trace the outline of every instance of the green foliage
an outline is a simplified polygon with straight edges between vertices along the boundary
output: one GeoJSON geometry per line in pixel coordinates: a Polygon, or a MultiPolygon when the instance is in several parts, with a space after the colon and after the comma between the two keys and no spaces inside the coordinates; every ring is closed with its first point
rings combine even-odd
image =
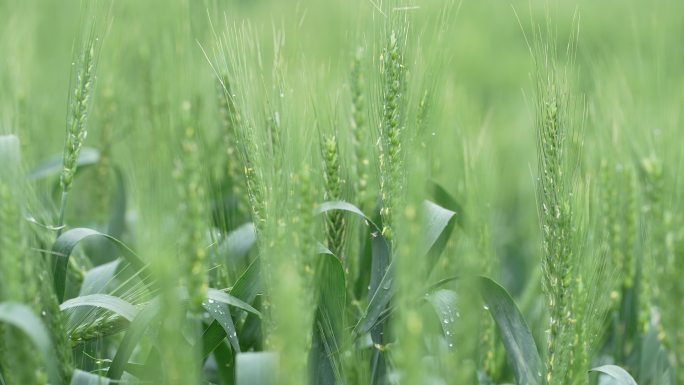
{"type": "Polygon", "coordinates": [[[684,280],[681,139],[684,60],[680,46],[681,2],[594,1],[517,3],[439,1],[243,1],[45,2],[27,0],[0,3],[0,256],[0,384],[331,384],[669,385],[684,382],[684,280]]]}

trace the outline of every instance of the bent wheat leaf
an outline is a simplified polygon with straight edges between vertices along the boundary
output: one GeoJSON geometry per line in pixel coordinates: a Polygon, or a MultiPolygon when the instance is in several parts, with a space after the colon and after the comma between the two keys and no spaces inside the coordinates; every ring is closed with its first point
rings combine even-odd
{"type": "Polygon", "coordinates": [[[391,263],[381,281],[378,289],[372,297],[366,310],[355,326],[353,333],[357,336],[363,335],[371,330],[376,324],[378,320],[385,311],[389,302],[393,295],[394,264],[391,263]]]}
{"type": "MultiPolygon", "coordinates": [[[[222,328],[224,335],[219,340],[219,342],[227,336],[232,348],[238,353],[241,351],[238,340],[235,325],[231,316],[228,304],[214,301],[210,303],[206,300],[202,305],[203,307],[208,313],[222,328]]],[[[215,344],[214,347],[219,344],[215,344]]]]}
{"type": "Polygon", "coordinates": [[[122,375],[130,357],[145,331],[156,317],[159,311],[159,301],[153,300],[149,305],[142,309],[132,321],[123,338],[118,348],[106,375],[109,378],[113,380],[119,380],[122,375]]]}
{"type": "Polygon", "coordinates": [[[597,372],[605,374],[617,380],[620,385],[637,385],[637,382],[633,378],[627,371],[620,367],[615,365],[605,365],[590,369],[590,372],[597,372]]]}
{"type": "Polygon", "coordinates": [[[350,212],[355,214],[359,216],[363,219],[370,225],[375,228],[376,231],[380,232],[381,228],[377,225],[367,216],[359,208],[352,204],[344,201],[329,201],[320,204],[316,209],[316,214],[322,214],[328,212],[328,211],[339,210],[350,212]]]}
{"type": "Polygon", "coordinates": [[[135,306],[124,300],[118,297],[105,294],[92,294],[90,295],[80,296],[66,301],[61,304],[59,309],[63,310],[84,306],[89,306],[107,309],[121,316],[131,322],[136,317],[138,310],[135,306]]]}
{"type": "Polygon", "coordinates": [[[122,242],[115,238],[92,229],[86,228],[75,228],[65,232],[59,236],[53,245],[52,249],[52,253],[56,258],[54,266],[54,279],[55,291],[58,297],[59,302],[63,301],[65,293],[67,267],[70,256],[76,246],[85,239],[91,237],[102,237],[114,243],[120,250],[123,256],[132,266],[137,271],[142,271],[141,277],[144,281],[150,276],[145,272],[146,268],[145,263],[129,248],[122,242]]]}
{"type": "Polygon", "coordinates": [[[456,213],[433,202],[425,200],[424,205],[425,213],[424,248],[419,254],[420,258],[424,255],[429,255],[431,262],[429,266],[434,266],[436,260],[444,249],[454,227],[455,223],[456,213]]]}
{"type": "MultiPolygon", "coordinates": [[[[29,180],[38,180],[59,173],[63,167],[63,155],[59,154],[51,158],[30,171],[27,176],[29,180]]],[[[100,153],[97,149],[89,147],[83,147],[80,152],[76,164],[78,169],[98,163],[100,159],[100,153]]]]}
{"type": "Polygon", "coordinates": [[[214,301],[219,302],[236,307],[261,317],[261,313],[253,307],[247,303],[236,297],[214,288],[209,288],[207,291],[207,301],[210,305],[214,301]]]}
{"type": "Polygon", "coordinates": [[[456,324],[459,313],[457,307],[457,294],[453,290],[441,289],[433,292],[427,295],[426,299],[434,309],[437,316],[439,318],[445,340],[449,349],[454,349],[455,345],[456,324]]]}
{"type": "Polygon", "coordinates": [[[346,298],[346,287],[344,269],[338,258],[331,254],[319,254],[320,261],[318,267],[318,305],[315,315],[311,351],[309,357],[309,363],[311,371],[312,381],[317,384],[328,384],[345,383],[340,380],[342,376],[341,367],[340,348],[343,344],[343,338],[346,298]]]}

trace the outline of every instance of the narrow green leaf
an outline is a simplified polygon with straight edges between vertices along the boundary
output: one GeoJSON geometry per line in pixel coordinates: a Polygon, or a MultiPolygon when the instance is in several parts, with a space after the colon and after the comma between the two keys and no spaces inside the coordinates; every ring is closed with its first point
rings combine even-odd
{"type": "Polygon", "coordinates": [[[350,212],[355,214],[359,216],[366,221],[366,223],[374,227],[377,232],[381,231],[380,227],[375,224],[369,217],[364,214],[362,210],[350,203],[343,201],[329,201],[320,204],[316,209],[316,213],[319,214],[325,213],[329,211],[336,210],[340,210],[350,212]]]}
{"type": "Polygon", "coordinates": [[[384,344],[384,321],[377,321],[381,313],[385,311],[394,292],[392,287],[392,283],[394,276],[393,270],[390,270],[390,256],[391,252],[389,244],[381,234],[377,233],[371,235],[371,247],[372,251],[371,270],[369,285],[369,309],[373,318],[373,324],[370,330],[372,339],[375,344],[384,344]]]}
{"type": "MultiPolygon", "coordinates": [[[[62,170],[63,164],[63,154],[58,154],[36,167],[28,174],[28,178],[31,180],[41,179],[58,173],[62,170]]],[[[97,149],[89,147],[83,147],[80,152],[77,162],[77,169],[80,168],[96,164],[100,159],[100,154],[97,149]]]]}
{"type": "Polygon", "coordinates": [[[435,203],[443,207],[456,213],[456,221],[460,227],[464,227],[464,222],[465,214],[463,208],[459,202],[443,187],[436,182],[432,182],[432,195],[435,203]]]}
{"type": "Polygon", "coordinates": [[[235,384],[235,355],[228,347],[225,343],[221,343],[214,349],[213,353],[217,363],[220,363],[217,368],[219,378],[223,381],[220,382],[224,385],[231,385],[235,384]]]}
{"type": "MultiPolygon", "coordinates": [[[[70,256],[76,246],[82,241],[90,237],[102,237],[114,243],[122,253],[123,257],[129,262],[136,271],[146,271],[146,266],[132,250],[127,247],[124,243],[113,237],[88,228],[75,228],[62,233],[52,246],[52,254],[56,257],[54,268],[54,279],[55,291],[58,297],[59,302],[63,301],[65,292],[67,267],[70,256]]],[[[143,273],[142,277],[149,277],[149,274],[143,273]]]]}
{"type": "Polygon", "coordinates": [[[232,295],[216,289],[210,288],[207,291],[207,303],[211,304],[215,301],[227,304],[241,309],[254,314],[261,317],[261,313],[253,307],[247,303],[236,297],[232,295]]]}
{"type": "Polygon", "coordinates": [[[231,295],[248,303],[252,303],[252,302],[259,292],[260,288],[260,267],[258,259],[257,259],[252,262],[230,290],[231,295]]]}
{"type": "Polygon", "coordinates": [[[446,246],[446,243],[453,229],[455,221],[456,213],[429,201],[424,201],[425,219],[425,224],[424,235],[425,239],[423,249],[419,254],[421,256],[429,254],[433,260],[431,266],[434,265],[434,260],[439,256],[446,246]]]}
{"type": "Polygon", "coordinates": [[[236,352],[240,353],[240,348],[236,330],[228,305],[224,303],[218,302],[209,303],[207,300],[202,305],[209,314],[223,329],[225,333],[224,337],[227,336],[232,347],[236,352]]]}
{"type": "Polygon", "coordinates": [[[320,262],[318,268],[318,303],[314,323],[312,345],[309,358],[309,363],[311,371],[311,379],[315,384],[328,385],[334,385],[342,376],[340,353],[340,347],[344,344],[343,340],[346,300],[346,286],[344,269],[338,258],[331,254],[319,254],[320,262]]]}
{"type": "Polygon", "coordinates": [[[590,372],[599,372],[607,375],[617,380],[620,385],[637,385],[637,382],[633,378],[627,371],[620,367],[615,365],[605,365],[590,369],[590,372]]]}
{"type": "Polygon", "coordinates": [[[671,382],[672,369],[670,363],[667,350],[663,345],[658,336],[658,331],[655,326],[651,325],[646,335],[642,337],[639,357],[639,380],[643,383],[649,383],[661,385],[666,385],[671,382]]]}
{"type": "Polygon", "coordinates": [[[486,306],[497,325],[506,350],[509,362],[513,370],[518,385],[537,385],[543,383],[542,372],[543,368],[539,354],[533,337],[522,315],[513,300],[505,289],[487,277],[479,277],[480,292],[486,306]]]}
{"type": "Polygon", "coordinates": [[[236,385],[275,385],[278,383],[277,366],[277,357],[275,353],[269,352],[249,352],[237,354],[236,359],[236,385]]]}
{"type": "Polygon", "coordinates": [[[118,297],[105,294],[89,294],[91,295],[80,296],[66,301],[59,306],[62,311],[69,309],[84,306],[89,306],[107,309],[121,316],[131,322],[136,317],[138,310],[135,306],[124,300],[118,297]]]}
{"type": "Polygon", "coordinates": [[[211,354],[217,348],[222,344],[225,339],[227,335],[225,330],[222,326],[218,321],[214,319],[204,331],[201,338],[202,342],[202,354],[203,360],[206,360],[211,354]]]}
{"type": "Polygon", "coordinates": [[[253,223],[249,222],[240,226],[228,234],[219,244],[217,252],[222,255],[228,258],[232,258],[246,255],[256,242],[256,231],[253,223]]]}
{"type": "Polygon", "coordinates": [[[111,262],[94,267],[86,272],[80,290],[79,295],[82,296],[92,294],[102,293],[107,285],[113,280],[121,260],[118,259],[111,262]]]}
{"type": "Polygon", "coordinates": [[[52,384],[62,384],[59,372],[57,358],[48,331],[38,316],[36,316],[28,306],[22,304],[10,302],[2,302],[0,305],[0,322],[8,323],[25,333],[29,339],[33,342],[43,359],[49,379],[52,384]]]}
{"type": "Polygon", "coordinates": [[[155,300],[140,311],[130,324],[118,348],[107,373],[107,377],[113,380],[119,380],[122,375],[130,357],[133,352],[135,347],[139,342],[145,331],[156,317],[159,311],[159,302],[155,300]]]}
{"type": "Polygon", "coordinates": [[[319,254],[334,255],[326,246],[319,242],[317,244],[317,253],[319,254]]]}
{"type": "Polygon", "coordinates": [[[370,331],[376,324],[381,315],[384,313],[394,293],[393,287],[392,287],[394,276],[394,264],[391,263],[385,273],[378,287],[378,289],[371,298],[371,299],[366,310],[358,322],[354,329],[354,333],[357,337],[370,331]]]}
{"type": "Polygon", "coordinates": [[[426,300],[431,304],[437,315],[440,321],[444,336],[449,348],[452,349],[455,347],[455,340],[456,322],[459,315],[457,307],[457,294],[453,290],[442,289],[433,292],[427,295],[426,300]]]}
{"type": "Polygon", "coordinates": [[[70,384],[73,385],[108,385],[111,383],[110,379],[92,373],[86,372],[75,368],[70,384]]]}

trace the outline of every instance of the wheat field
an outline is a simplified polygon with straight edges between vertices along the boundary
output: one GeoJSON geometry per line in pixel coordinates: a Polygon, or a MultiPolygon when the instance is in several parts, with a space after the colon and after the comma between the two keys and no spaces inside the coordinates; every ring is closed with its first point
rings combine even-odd
{"type": "Polygon", "coordinates": [[[676,0],[635,1],[545,0],[171,0],[0,0],[0,385],[178,384],[245,385],[433,385],[684,385],[684,236],[683,195],[684,127],[684,3],[676,0]]]}

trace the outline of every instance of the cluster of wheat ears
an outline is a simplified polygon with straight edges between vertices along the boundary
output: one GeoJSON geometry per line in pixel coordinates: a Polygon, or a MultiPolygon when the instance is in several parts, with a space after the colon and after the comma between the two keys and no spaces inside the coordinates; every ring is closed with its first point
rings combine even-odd
{"type": "MultiPolygon", "coordinates": [[[[195,50],[216,88],[197,98],[184,96],[179,106],[148,101],[139,105],[154,126],[165,126],[148,134],[170,133],[162,145],[147,146],[147,163],[122,168],[112,150],[116,95],[95,91],[109,19],[84,18],[84,31],[76,44],[63,155],[27,171],[21,127],[0,137],[0,384],[352,384],[493,384],[513,382],[519,385],[624,384],[674,384],[684,382],[684,330],[680,322],[684,285],[681,279],[684,239],[680,215],[671,209],[677,168],[655,154],[619,158],[604,156],[605,145],[585,144],[585,126],[591,112],[576,85],[577,19],[563,44],[550,21],[522,29],[532,60],[531,120],[536,134],[537,167],[529,181],[536,191],[539,240],[533,270],[523,290],[513,297],[500,283],[505,267],[492,248],[491,230],[476,191],[450,191],[432,178],[441,153],[435,153],[435,128],[443,103],[440,85],[442,58],[415,46],[416,36],[436,31],[430,38],[437,45],[447,43],[446,24],[452,22],[453,6],[444,6],[431,29],[413,29],[414,8],[372,3],[374,39],[363,37],[350,55],[342,90],[333,95],[298,96],[292,83],[303,82],[309,91],[322,90],[315,70],[302,79],[292,77],[283,33],[275,32],[267,55],[256,30],[251,24],[212,26],[212,38],[195,50]],[[95,105],[108,118],[91,125],[89,118],[95,105]],[[97,148],[87,146],[93,131],[102,140],[97,148]]],[[[452,170],[450,176],[474,185],[473,167],[452,170]]]]}

